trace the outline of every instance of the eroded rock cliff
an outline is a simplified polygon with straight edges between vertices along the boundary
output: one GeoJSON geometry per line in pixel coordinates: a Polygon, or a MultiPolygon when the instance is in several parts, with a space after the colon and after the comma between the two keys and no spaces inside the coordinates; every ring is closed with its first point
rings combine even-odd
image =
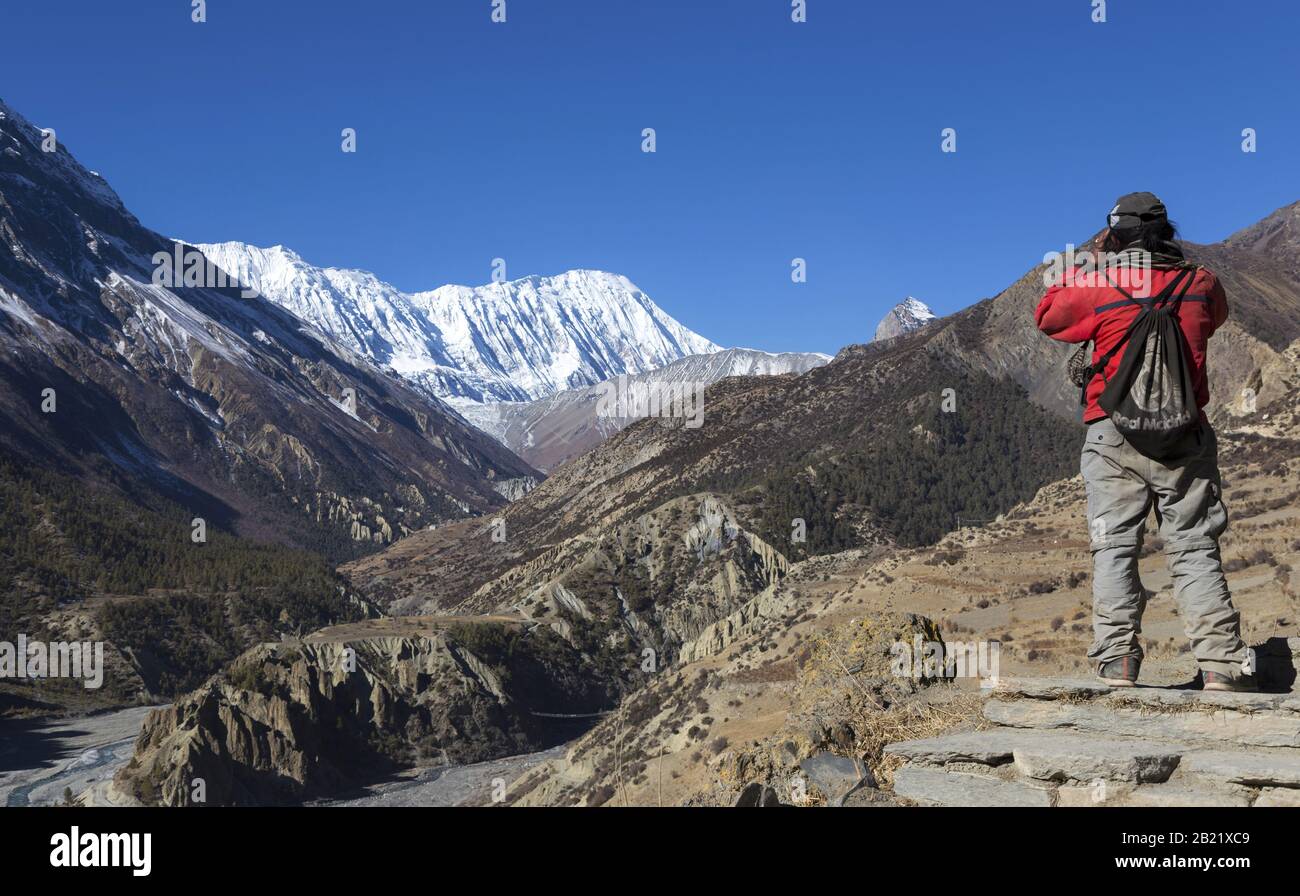
{"type": "Polygon", "coordinates": [[[149,715],[133,758],[115,779],[116,790],[148,805],[244,805],[295,802],[315,796],[345,792],[387,771],[415,764],[472,762],[538,749],[568,735],[549,716],[597,711],[612,697],[590,677],[580,656],[545,627],[527,628],[516,623],[408,620],[372,635],[351,626],[333,634],[329,629],[306,640],[260,645],[242,655],[223,673],[169,707],[149,715]]]}

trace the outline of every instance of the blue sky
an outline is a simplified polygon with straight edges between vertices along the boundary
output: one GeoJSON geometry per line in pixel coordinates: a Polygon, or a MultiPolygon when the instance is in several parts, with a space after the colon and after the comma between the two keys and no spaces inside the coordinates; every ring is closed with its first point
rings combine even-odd
{"type": "Polygon", "coordinates": [[[1299,20],[1292,1],[1110,0],[1104,25],[1091,22],[1092,0],[808,0],[808,22],[790,22],[790,0],[507,0],[507,23],[490,22],[491,0],[317,0],[209,0],[207,24],[191,23],[189,0],[10,2],[3,11],[0,96],[39,126],[52,127],[81,162],[105,175],[146,226],[190,240],[285,244],[315,264],[365,268],[406,290],[489,280],[493,258],[504,257],[510,278],[586,266],[625,273],[674,316],[719,344],[826,352],[869,338],[880,315],[908,293],[946,314],[999,291],[1047,252],[1091,235],[1118,194],[1146,188],[1162,195],[1187,238],[1211,242],[1300,197],[1299,20]],[[343,127],[358,131],[358,153],[339,151],[343,127]],[[940,131],[957,129],[957,153],[940,152],[940,131]],[[1258,130],[1258,153],[1240,151],[1244,127],[1258,130]],[[790,263],[807,258],[808,282],[791,283],[790,263]],[[641,130],[656,128],[657,153],[641,152],[641,130]]]}

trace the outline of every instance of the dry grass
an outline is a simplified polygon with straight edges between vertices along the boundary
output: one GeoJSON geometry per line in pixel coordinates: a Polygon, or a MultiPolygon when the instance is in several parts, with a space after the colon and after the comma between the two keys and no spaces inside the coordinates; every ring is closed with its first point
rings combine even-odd
{"type": "Polygon", "coordinates": [[[735,684],[753,684],[787,682],[796,680],[798,669],[793,659],[788,659],[753,668],[742,669],[727,676],[727,682],[735,684]]]}
{"type": "Polygon", "coordinates": [[[991,726],[981,714],[984,698],[980,693],[954,691],[938,700],[912,700],[893,705],[886,710],[866,713],[853,722],[857,737],[856,749],[867,761],[882,786],[891,786],[894,772],[905,762],[899,757],[884,755],[884,747],[891,743],[938,736],[960,730],[981,730],[991,726]]]}

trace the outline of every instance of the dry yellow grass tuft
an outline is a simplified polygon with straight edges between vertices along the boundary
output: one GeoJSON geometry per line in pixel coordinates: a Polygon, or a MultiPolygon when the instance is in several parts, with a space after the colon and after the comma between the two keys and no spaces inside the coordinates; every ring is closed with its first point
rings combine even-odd
{"type": "Polygon", "coordinates": [[[917,699],[894,705],[884,711],[864,715],[854,727],[858,734],[856,750],[865,760],[883,787],[892,783],[893,774],[902,764],[900,757],[883,755],[884,746],[894,742],[933,737],[960,730],[980,730],[990,726],[981,713],[983,699],[978,692],[958,691],[947,686],[936,686],[946,692],[942,698],[917,699]]]}

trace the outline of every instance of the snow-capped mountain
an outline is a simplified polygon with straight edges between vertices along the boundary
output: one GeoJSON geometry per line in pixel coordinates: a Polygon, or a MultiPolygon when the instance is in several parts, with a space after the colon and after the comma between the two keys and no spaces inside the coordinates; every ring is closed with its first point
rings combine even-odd
{"type": "Polygon", "coordinates": [[[244,295],[215,276],[201,253],[144,228],[102,178],[82,167],[63,145],[48,152],[39,130],[0,102],[0,420],[0,457],[15,463],[73,471],[86,483],[129,482],[143,494],[162,494],[249,533],[300,540],[347,538],[381,544],[417,528],[490,510],[537,473],[441,403],[385,374],[338,340],[331,340],[272,302],[244,295]]]}
{"type": "Polygon", "coordinates": [[[594,384],[618,375],[645,373],[687,355],[716,352],[720,348],[670,317],[624,276],[597,271],[577,270],[546,277],[534,276],[476,287],[450,285],[409,295],[365,271],[315,267],[282,246],[264,249],[237,242],[199,245],[210,260],[244,284],[298,316],[343,346],[408,380],[430,396],[449,399],[460,405],[491,401],[530,401],[568,389],[594,384]]]}
{"type": "Polygon", "coordinates": [[[926,304],[910,295],[888,312],[878,325],[873,338],[877,341],[896,337],[915,331],[937,317],[926,304]]]}
{"type": "MultiPolygon", "coordinates": [[[[635,420],[598,414],[597,409],[602,387],[598,385],[569,390],[530,402],[509,402],[459,406],[462,413],[475,425],[500,441],[531,465],[547,472],[569,459],[584,453],[635,420]]],[[[677,384],[711,384],[731,376],[766,376],[805,372],[830,362],[830,356],[819,353],[770,353],[751,349],[735,348],[706,354],[687,356],[650,372],[629,376],[617,383],[618,388],[634,391],[640,388],[677,384]]]]}

